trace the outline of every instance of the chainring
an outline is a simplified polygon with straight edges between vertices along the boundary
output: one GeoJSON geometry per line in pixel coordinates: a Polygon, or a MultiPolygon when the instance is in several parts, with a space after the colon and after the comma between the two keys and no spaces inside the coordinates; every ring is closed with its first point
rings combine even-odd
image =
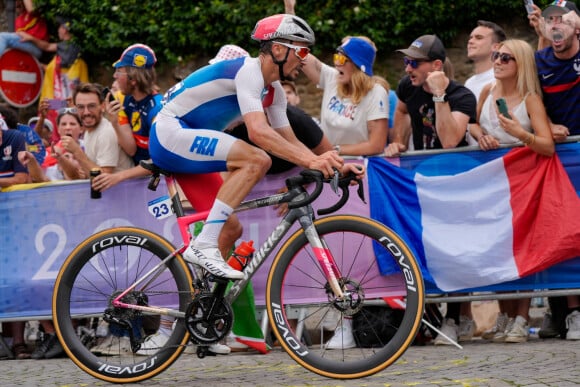
{"type": "Polygon", "coordinates": [[[223,299],[218,299],[210,293],[203,293],[197,295],[193,301],[188,306],[185,316],[185,324],[191,336],[191,340],[196,344],[205,345],[213,344],[225,338],[231,329],[233,324],[233,312],[231,306],[223,299]]]}

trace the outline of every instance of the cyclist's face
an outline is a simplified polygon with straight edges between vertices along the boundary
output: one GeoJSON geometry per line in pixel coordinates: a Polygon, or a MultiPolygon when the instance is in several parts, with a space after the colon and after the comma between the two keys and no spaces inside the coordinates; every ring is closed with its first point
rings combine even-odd
{"type": "MultiPolygon", "coordinates": [[[[294,80],[299,74],[302,68],[304,62],[296,53],[296,48],[287,47],[280,44],[274,44],[273,51],[275,56],[278,60],[282,60],[286,57],[286,62],[283,66],[283,72],[287,80],[294,80]]],[[[291,45],[295,47],[307,47],[307,45],[303,43],[297,42],[292,42],[291,45]]]]}

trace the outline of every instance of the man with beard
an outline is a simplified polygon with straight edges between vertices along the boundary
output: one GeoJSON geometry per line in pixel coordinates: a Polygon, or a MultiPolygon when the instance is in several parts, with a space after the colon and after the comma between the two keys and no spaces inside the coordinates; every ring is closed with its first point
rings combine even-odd
{"type": "Polygon", "coordinates": [[[433,149],[444,149],[467,145],[465,138],[467,124],[476,122],[476,99],[472,92],[458,83],[449,79],[443,71],[446,54],[443,44],[436,35],[423,35],[415,40],[407,49],[397,50],[405,55],[404,59],[406,76],[399,82],[397,89],[397,95],[399,99],[395,113],[393,140],[385,149],[386,157],[394,157],[407,150],[407,146],[411,133],[414,150],[433,149]]]}
{"type": "Polygon", "coordinates": [[[199,191],[198,196],[206,196],[213,203],[203,230],[182,255],[186,261],[200,266],[216,276],[232,279],[243,279],[243,273],[230,267],[223,258],[232,244],[218,244],[218,239],[226,223],[236,221],[232,211],[247,195],[256,183],[263,178],[272,162],[266,151],[303,167],[318,170],[328,177],[345,164],[334,150],[318,156],[297,140],[289,124],[286,114],[286,97],[279,80],[295,78],[299,73],[314,41],[314,32],[304,20],[294,15],[280,14],[259,20],[250,36],[260,43],[259,57],[247,57],[223,61],[197,70],[169,90],[164,97],[164,104],[151,131],[149,152],[153,161],[160,167],[175,173],[189,174],[192,179],[199,178],[196,174],[225,171],[231,172],[215,194],[199,191]],[[225,132],[243,121],[246,125],[250,138],[258,147],[237,139],[225,132]]]}
{"type": "Polygon", "coordinates": [[[552,122],[552,133],[556,142],[560,142],[570,135],[580,135],[580,83],[580,29],[577,24],[577,18],[580,13],[576,5],[570,1],[558,1],[547,7],[541,15],[539,8],[535,6],[535,12],[529,15],[530,23],[536,30],[541,45],[546,39],[551,41],[550,45],[536,52],[536,61],[540,82],[544,96],[544,102],[548,114],[552,122]]]}
{"type": "MultiPolygon", "coordinates": [[[[543,99],[550,122],[554,142],[563,142],[568,136],[580,135],[580,71],[580,25],[579,21],[580,11],[574,2],[557,0],[542,12],[538,7],[534,5],[534,12],[529,15],[530,25],[535,29],[539,39],[539,50],[535,55],[539,78],[543,93],[543,99]],[[548,41],[550,45],[545,47],[548,41]]],[[[546,314],[542,328],[539,333],[540,337],[545,338],[560,336],[569,340],[580,340],[580,296],[568,296],[566,297],[549,297],[551,314],[546,314]]]]}
{"type": "Polygon", "coordinates": [[[64,149],[73,155],[88,176],[92,168],[100,168],[102,172],[111,173],[131,168],[134,164],[130,157],[121,149],[114,129],[111,123],[103,117],[105,107],[102,89],[99,85],[91,83],[81,83],[76,89],[73,96],[73,101],[80,117],[84,131],[84,152],[79,143],[71,137],[65,136],[60,140],[64,149]]]}

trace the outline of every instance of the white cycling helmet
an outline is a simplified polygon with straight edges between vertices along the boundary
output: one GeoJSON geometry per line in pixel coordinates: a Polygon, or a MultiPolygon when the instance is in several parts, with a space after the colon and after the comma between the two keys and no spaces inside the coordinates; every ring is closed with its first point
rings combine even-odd
{"type": "Polygon", "coordinates": [[[291,41],[308,43],[307,44],[312,46],[315,42],[315,37],[313,31],[306,21],[299,17],[289,14],[279,14],[267,17],[257,22],[251,35],[251,38],[258,41],[268,41],[276,39],[285,39],[291,41]]]}

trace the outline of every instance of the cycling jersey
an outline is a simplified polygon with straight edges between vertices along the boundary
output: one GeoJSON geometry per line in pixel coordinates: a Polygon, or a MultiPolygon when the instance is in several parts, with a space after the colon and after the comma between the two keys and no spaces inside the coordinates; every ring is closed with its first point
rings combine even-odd
{"type": "Polygon", "coordinates": [[[284,90],[279,81],[274,82],[270,85],[265,85],[261,71],[261,61],[257,58],[246,57],[216,63],[202,68],[194,72],[181,82],[168,90],[163,99],[163,107],[159,113],[151,131],[149,149],[151,157],[157,165],[172,172],[187,173],[203,173],[225,171],[227,156],[236,138],[224,132],[243,122],[243,114],[259,111],[265,112],[271,127],[275,129],[289,126],[286,114],[286,99],[284,90]]]}

